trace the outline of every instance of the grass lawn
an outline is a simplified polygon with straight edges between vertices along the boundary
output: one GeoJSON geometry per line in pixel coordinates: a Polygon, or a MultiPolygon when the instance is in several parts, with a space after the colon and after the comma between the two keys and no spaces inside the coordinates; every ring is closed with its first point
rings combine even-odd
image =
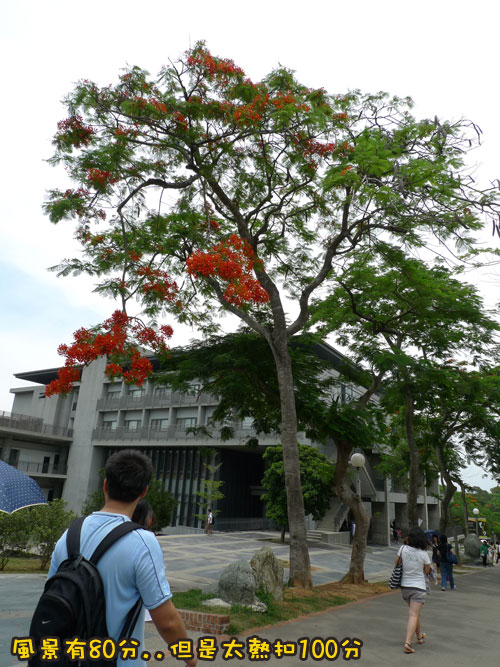
{"type": "Polygon", "coordinates": [[[351,601],[382,593],[386,593],[388,589],[386,585],[366,583],[358,586],[333,583],[317,587],[311,590],[292,588],[285,588],[284,600],[280,602],[272,602],[265,594],[258,597],[269,606],[265,613],[256,612],[237,605],[233,606],[230,610],[204,607],[200,602],[215,596],[208,594],[204,594],[200,589],[193,589],[186,592],[174,593],[173,602],[177,608],[190,610],[229,614],[230,618],[229,634],[236,634],[254,628],[275,624],[329,608],[345,604],[351,601]]]}
{"type": "Polygon", "coordinates": [[[41,559],[34,557],[13,557],[15,556],[9,558],[7,564],[3,570],[0,570],[0,573],[9,573],[24,574],[28,573],[33,574],[48,574],[48,568],[40,569],[41,559]]]}

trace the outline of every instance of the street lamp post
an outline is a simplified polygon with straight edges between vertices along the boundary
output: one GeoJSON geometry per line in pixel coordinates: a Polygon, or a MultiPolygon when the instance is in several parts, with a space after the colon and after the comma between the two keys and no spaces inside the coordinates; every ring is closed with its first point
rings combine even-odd
{"type": "Polygon", "coordinates": [[[473,511],[474,516],[475,514],[476,526],[476,534],[479,538],[478,523],[478,518],[479,510],[478,508],[474,508],[473,511]]]}
{"type": "Polygon", "coordinates": [[[359,470],[363,467],[365,463],[365,459],[364,455],[358,452],[359,453],[355,453],[351,456],[350,463],[356,470],[357,475],[356,479],[357,493],[361,499],[361,486],[359,470]]]}

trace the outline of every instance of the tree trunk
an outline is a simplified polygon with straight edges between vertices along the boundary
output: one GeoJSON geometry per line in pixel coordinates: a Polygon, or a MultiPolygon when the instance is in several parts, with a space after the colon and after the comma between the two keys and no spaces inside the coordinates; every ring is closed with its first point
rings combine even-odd
{"type": "Polygon", "coordinates": [[[300,476],[300,466],[297,437],[297,424],[294,387],[291,361],[288,348],[288,343],[284,334],[277,341],[276,333],[271,347],[275,361],[280,395],[281,413],[281,441],[283,449],[283,458],[287,499],[288,520],[290,540],[290,585],[305,588],[312,588],[312,581],[310,560],[308,551],[303,497],[300,476]]]}
{"type": "Polygon", "coordinates": [[[415,438],[414,427],[414,405],[412,389],[410,385],[406,383],[405,390],[405,431],[410,457],[409,481],[407,497],[408,513],[408,528],[418,527],[418,508],[417,504],[418,490],[420,479],[419,454],[415,438]]]}
{"type": "Polygon", "coordinates": [[[464,532],[465,536],[469,536],[468,511],[467,498],[466,493],[465,486],[460,479],[459,482],[461,492],[461,496],[463,505],[464,519],[464,532]]]}
{"type": "Polygon", "coordinates": [[[283,544],[285,542],[285,538],[286,526],[284,525],[283,524],[281,528],[281,532],[280,539],[283,544]]]}
{"type": "Polygon", "coordinates": [[[356,526],[352,546],[350,566],[345,576],[341,579],[341,583],[349,583],[358,584],[364,582],[364,562],[366,551],[366,543],[370,522],[370,518],[363,505],[362,500],[358,494],[353,492],[348,482],[347,471],[353,446],[349,441],[336,441],[337,451],[337,457],[334,480],[334,491],[341,500],[348,505],[353,514],[356,526]]]}
{"type": "Polygon", "coordinates": [[[441,508],[440,527],[439,529],[441,534],[446,534],[449,521],[449,506],[457,489],[453,482],[452,478],[444,463],[444,455],[442,445],[438,443],[436,449],[437,457],[443,482],[445,486],[445,491],[444,496],[441,502],[441,508]]]}

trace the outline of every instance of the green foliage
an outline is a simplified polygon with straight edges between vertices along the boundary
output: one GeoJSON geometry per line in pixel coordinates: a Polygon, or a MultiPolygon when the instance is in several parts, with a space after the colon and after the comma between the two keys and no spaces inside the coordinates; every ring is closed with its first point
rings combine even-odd
{"type": "Polygon", "coordinates": [[[86,516],[96,511],[100,511],[103,507],[105,502],[104,493],[102,487],[90,494],[84,502],[82,509],[82,515],[86,516]]]}
{"type": "Polygon", "coordinates": [[[61,499],[55,499],[47,504],[34,507],[31,515],[33,535],[34,540],[37,545],[41,558],[41,569],[46,568],[51,558],[56,542],[68,527],[71,522],[76,516],[74,513],[65,509],[66,503],[61,499]]]}
{"type": "Polygon", "coordinates": [[[170,524],[173,513],[177,506],[178,502],[167,490],[162,490],[162,486],[160,480],[152,479],[149,485],[148,491],[145,497],[150,503],[152,507],[154,515],[154,521],[152,526],[152,530],[159,531],[170,524]]]}
{"type": "MultiPolygon", "coordinates": [[[[171,387],[173,391],[188,392],[193,381],[200,382],[202,391],[217,397],[217,406],[211,418],[213,427],[220,427],[220,438],[233,437],[234,430],[227,422],[252,417],[253,427],[259,434],[279,431],[281,418],[279,388],[272,354],[268,344],[257,334],[245,329],[225,336],[211,336],[208,341],[197,341],[185,348],[173,350],[170,358],[166,360],[164,370],[157,374],[156,381],[171,387]]],[[[332,367],[316,353],[314,336],[294,336],[289,347],[295,381],[295,400],[299,425],[303,429],[313,428],[323,409],[321,402],[331,395],[336,380],[326,374],[332,367]]]]}
{"type": "Polygon", "coordinates": [[[31,508],[24,508],[9,515],[0,511],[0,571],[5,568],[11,555],[16,552],[21,552],[25,550],[29,543],[31,536],[32,527],[31,518],[31,508]]]}
{"type": "MultiPolygon", "coordinates": [[[[299,445],[299,452],[301,483],[304,499],[305,514],[311,514],[316,521],[323,517],[330,505],[330,500],[333,494],[332,487],[334,468],[332,462],[315,448],[307,445],[299,445]]],[[[266,516],[274,521],[279,525],[284,526],[288,525],[288,518],[282,446],[266,447],[264,458],[267,465],[261,485],[266,489],[266,493],[261,497],[266,504],[266,516]]]]}
{"type": "MultiPolygon", "coordinates": [[[[489,492],[478,487],[471,487],[467,495],[468,517],[474,518],[473,509],[477,508],[479,512],[478,516],[486,518],[486,529],[489,537],[496,535],[496,539],[500,539],[500,486],[492,488],[489,492]]],[[[456,492],[450,506],[450,511],[453,524],[463,526],[464,515],[463,508],[463,502],[461,494],[456,492]]]]}
{"type": "Polygon", "coordinates": [[[201,520],[206,521],[208,511],[209,507],[215,517],[218,512],[214,507],[217,501],[221,500],[225,497],[221,490],[224,483],[223,481],[216,479],[218,471],[223,463],[216,464],[204,463],[203,468],[205,472],[205,477],[201,482],[201,489],[195,493],[200,498],[198,505],[200,512],[194,515],[201,520]]]}

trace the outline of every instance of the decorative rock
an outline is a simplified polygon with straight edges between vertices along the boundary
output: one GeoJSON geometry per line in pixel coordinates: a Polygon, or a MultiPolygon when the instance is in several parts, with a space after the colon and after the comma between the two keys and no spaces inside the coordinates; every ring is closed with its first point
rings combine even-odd
{"type": "Polygon", "coordinates": [[[464,539],[464,552],[465,550],[464,561],[469,562],[475,561],[479,559],[480,549],[480,541],[478,537],[475,533],[471,533],[464,539]]]}
{"type": "Polygon", "coordinates": [[[256,582],[256,586],[257,590],[262,590],[271,595],[272,599],[278,601],[283,600],[283,568],[281,564],[270,547],[267,546],[260,549],[254,556],[250,562],[256,582]]]}
{"type": "Polygon", "coordinates": [[[217,607],[226,609],[230,609],[232,605],[219,598],[213,598],[211,599],[205,600],[200,603],[204,606],[211,607],[217,607]]]}
{"type": "Polygon", "coordinates": [[[259,600],[255,600],[257,601],[252,605],[250,607],[251,610],[257,612],[261,613],[265,613],[267,610],[267,605],[259,600]]]}
{"type": "Polygon", "coordinates": [[[218,590],[219,597],[231,604],[251,605],[255,602],[256,582],[251,566],[246,560],[240,560],[226,567],[222,572],[219,579],[218,590]]]}

